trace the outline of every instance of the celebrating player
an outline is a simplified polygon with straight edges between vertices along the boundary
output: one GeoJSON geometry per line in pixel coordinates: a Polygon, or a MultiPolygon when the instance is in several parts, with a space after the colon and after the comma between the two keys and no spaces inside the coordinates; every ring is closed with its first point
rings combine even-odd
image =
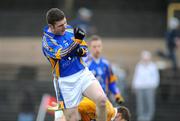
{"type": "Polygon", "coordinates": [[[87,50],[87,43],[83,40],[85,35],[83,31],[77,28],[73,30],[71,26],[67,25],[66,18],[64,14],[60,9],[56,8],[51,8],[46,15],[46,20],[48,25],[44,29],[44,33],[42,41],[42,46],[43,52],[46,57],[49,61],[52,67],[54,79],[54,84],[56,92],[57,97],[59,102],[63,102],[64,110],[64,114],[67,121],[79,121],[78,111],[77,107],[81,100],[83,95],[89,98],[95,102],[97,108],[96,112],[98,121],[105,121],[107,116],[106,113],[106,104],[107,98],[101,86],[98,81],[85,65],[84,65],[81,57],[86,56],[87,50]]]}

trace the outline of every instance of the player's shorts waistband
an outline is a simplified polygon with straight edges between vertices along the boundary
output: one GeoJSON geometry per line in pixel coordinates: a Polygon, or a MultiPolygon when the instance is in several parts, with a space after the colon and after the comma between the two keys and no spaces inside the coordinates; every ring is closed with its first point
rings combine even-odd
{"type": "Polygon", "coordinates": [[[59,77],[60,79],[64,79],[69,78],[76,77],[76,76],[81,74],[84,70],[88,69],[86,66],[85,68],[81,70],[74,74],[67,76],[63,77],[59,77]]]}

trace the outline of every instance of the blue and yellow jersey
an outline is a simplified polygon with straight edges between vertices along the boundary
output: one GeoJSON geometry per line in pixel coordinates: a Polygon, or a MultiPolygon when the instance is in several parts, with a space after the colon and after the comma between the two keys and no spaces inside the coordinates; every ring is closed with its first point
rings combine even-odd
{"type": "Polygon", "coordinates": [[[44,32],[42,42],[42,49],[44,54],[51,64],[53,73],[54,76],[59,77],[63,77],[71,75],[85,68],[85,67],[84,63],[81,57],[77,56],[76,51],[77,48],[80,47],[87,48],[87,45],[85,41],[83,40],[79,40],[74,38],[73,28],[71,26],[67,25],[66,30],[64,35],[56,35],[47,31],[49,27],[47,25],[44,29],[44,32]]]}
{"type": "Polygon", "coordinates": [[[116,84],[117,77],[113,74],[111,67],[109,63],[106,59],[102,57],[98,59],[94,59],[90,54],[89,56],[85,61],[87,65],[88,66],[90,71],[92,71],[92,72],[100,83],[103,89],[108,95],[109,91],[113,94],[115,95],[120,93],[118,88],[116,84]]]}

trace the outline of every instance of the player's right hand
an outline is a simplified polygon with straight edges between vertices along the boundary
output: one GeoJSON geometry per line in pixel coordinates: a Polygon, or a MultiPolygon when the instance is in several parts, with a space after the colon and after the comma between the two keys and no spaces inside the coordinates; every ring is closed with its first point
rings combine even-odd
{"type": "Polygon", "coordinates": [[[80,28],[76,27],[75,29],[74,27],[74,35],[75,39],[83,40],[85,36],[85,32],[80,28]]]}
{"type": "Polygon", "coordinates": [[[87,52],[88,52],[87,48],[79,47],[77,50],[77,55],[80,57],[86,56],[87,52]]]}

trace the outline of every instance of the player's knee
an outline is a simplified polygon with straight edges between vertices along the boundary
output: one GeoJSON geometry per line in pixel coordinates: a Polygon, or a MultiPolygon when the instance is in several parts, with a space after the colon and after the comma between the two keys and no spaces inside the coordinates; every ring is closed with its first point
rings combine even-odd
{"type": "Polygon", "coordinates": [[[74,111],[65,111],[65,115],[66,121],[79,121],[81,119],[79,113],[78,112],[73,110],[74,111]]]}
{"type": "Polygon", "coordinates": [[[106,107],[106,103],[107,99],[106,96],[100,96],[97,101],[98,108],[99,107],[106,107]]]}

